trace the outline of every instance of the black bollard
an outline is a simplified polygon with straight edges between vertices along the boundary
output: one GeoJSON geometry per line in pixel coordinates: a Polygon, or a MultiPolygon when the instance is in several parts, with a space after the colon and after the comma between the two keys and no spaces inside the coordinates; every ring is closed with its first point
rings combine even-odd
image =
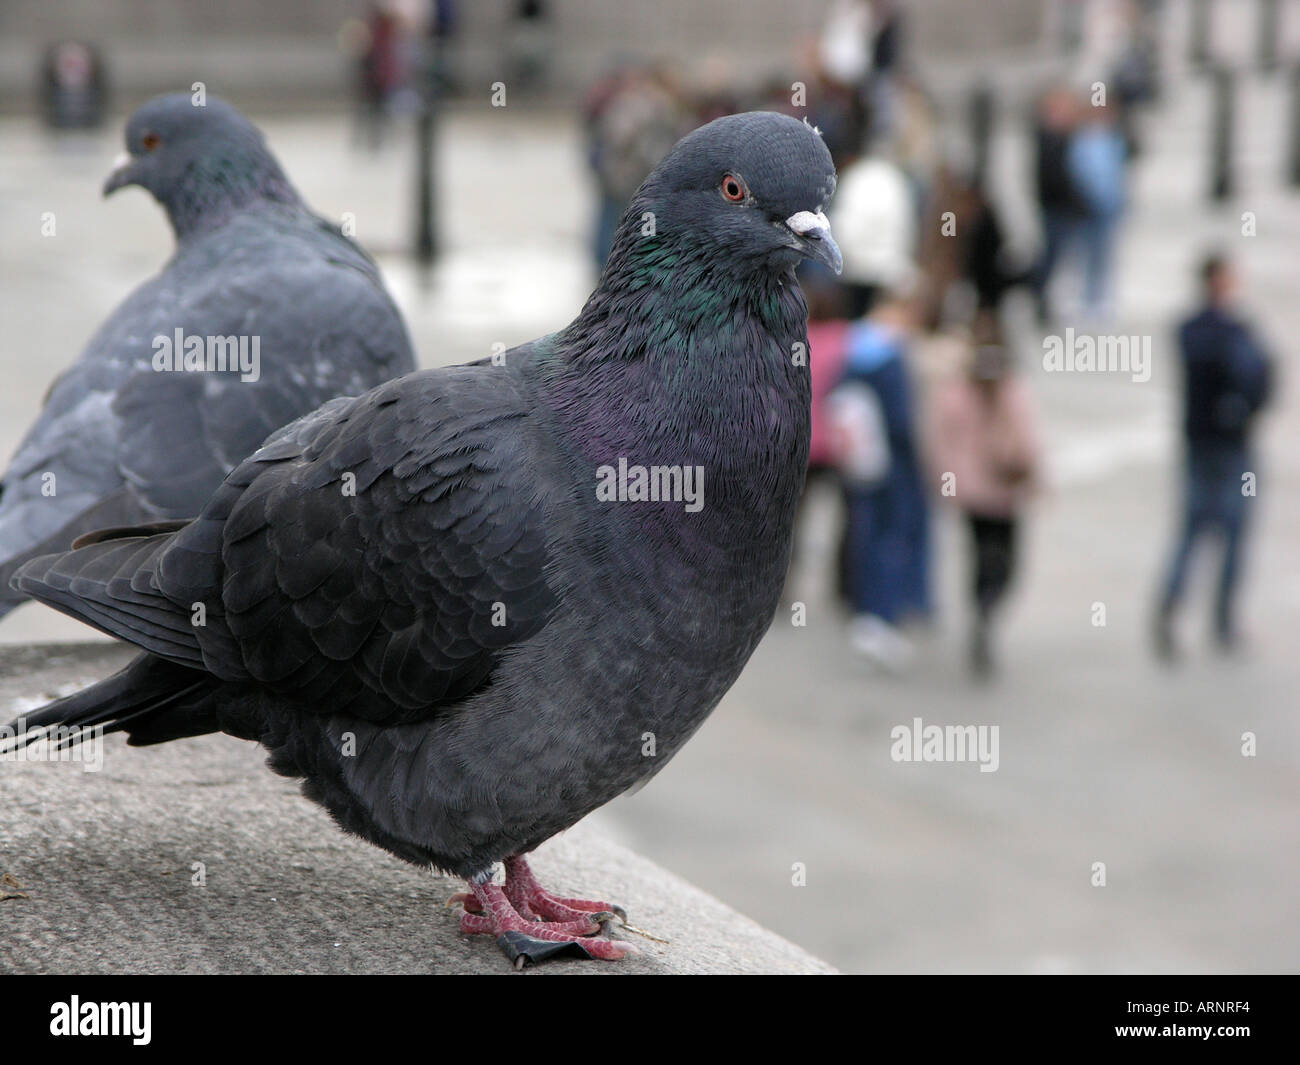
{"type": "Polygon", "coordinates": [[[988,83],[981,83],[972,90],[969,100],[968,111],[973,151],[973,177],[978,187],[986,187],[988,172],[991,139],[994,121],[995,105],[993,89],[988,83]]]}
{"type": "Polygon", "coordinates": [[[424,101],[417,120],[417,216],[415,248],[417,261],[424,265],[430,265],[436,256],[437,240],[434,212],[434,131],[435,125],[434,106],[432,101],[424,101]]]}
{"type": "Polygon", "coordinates": [[[1232,166],[1236,84],[1234,71],[1222,65],[1214,67],[1212,88],[1213,102],[1213,117],[1211,133],[1211,170],[1210,199],[1215,202],[1223,202],[1233,197],[1235,185],[1232,166]]]}
{"type": "Polygon", "coordinates": [[[438,245],[435,203],[435,138],[441,89],[438,51],[436,47],[426,47],[424,68],[421,83],[421,104],[416,124],[416,181],[417,185],[415,255],[418,263],[426,267],[430,266],[436,257],[438,245]]]}
{"type": "Polygon", "coordinates": [[[1272,72],[1278,68],[1278,35],[1280,31],[1280,6],[1278,0],[1258,0],[1257,42],[1257,57],[1258,67],[1261,72],[1272,72]]]}
{"type": "Polygon", "coordinates": [[[1198,72],[1203,71],[1209,64],[1210,4],[1212,0],[1190,0],[1189,53],[1189,63],[1198,72]]]}
{"type": "Polygon", "coordinates": [[[1300,187],[1300,62],[1291,68],[1290,82],[1289,121],[1286,184],[1292,187],[1300,187]]]}

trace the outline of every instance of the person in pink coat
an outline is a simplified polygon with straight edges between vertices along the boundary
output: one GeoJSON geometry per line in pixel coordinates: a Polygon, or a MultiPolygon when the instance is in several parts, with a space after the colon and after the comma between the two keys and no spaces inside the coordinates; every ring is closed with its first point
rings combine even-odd
{"type": "Polygon", "coordinates": [[[1034,404],[1026,381],[1016,372],[994,312],[981,312],[974,325],[972,350],[965,373],[938,387],[933,406],[931,453],[942,496],[959,506],[969,527],[971,548],[971,589],[974,611],[970,648],[971,669],[981,677],[993,671],[990,627],[1015,573],[1019,522],[1024,508],[1039,486],[1041,461],[1034,404]]]}

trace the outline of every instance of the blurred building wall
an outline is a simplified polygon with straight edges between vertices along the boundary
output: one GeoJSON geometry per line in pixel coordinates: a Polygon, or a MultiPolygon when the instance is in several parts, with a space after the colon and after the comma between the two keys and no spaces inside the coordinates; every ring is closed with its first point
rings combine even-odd
{"type": "MultiPolygon", "coordinates": [[[[203,80],[211,90],[293,107],[334,106],[348,91],[348,66],[336,40],[343,20],[365,15],[368,5],[360,0],[5,0],[0,3],[0,109],[27,110],[34,106],[34,73],[41,50],[53,40],[82,39],[99,45],[108,56],[114,87],[129,99],[203,80]]],[[[616,54],[663,56],[688,67],[714,52],[726,52],[741,78],[789,68],[801,42],[818,32],[830,0],[549,0],[550,24],[544,39],[551,60],[549,88],[560,93],[588,84],[616,54]]],[[[901,0],[910,17],[912,50],[928,63],[950,56],[984,57],[1034,48],[1043,38],[1045,0],[901,0]]],[[[513,40],[509,22],[519,0],[459,0],[458,67],[470,97],[477,86],[486,100],[491,82],[507,79],[513,40]]],[[[407,0],[409,7],[422,8],[422,0],[407,0]]]]}

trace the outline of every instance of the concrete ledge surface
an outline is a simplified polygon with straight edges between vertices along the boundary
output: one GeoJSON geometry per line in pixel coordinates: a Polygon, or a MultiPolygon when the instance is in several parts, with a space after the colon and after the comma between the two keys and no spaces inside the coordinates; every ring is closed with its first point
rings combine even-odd
{"type": "MultiPolygon", "coordinates": [[[[89,773],[78,762],[0,762],[0,973],[509,973],[512,968],[489,937],[461,935],[455,912],[442,904],[463,885],[401,862],[359,839],[346,836],[290,782],[264,769],[260,747],[219,735],[135,750],[115,735],[105,739],[102,769],[89,773]]],[[[613,934],[634,942],[642,953],[619,963],[558,959],[527,971],[541,974],[832,973],[827,965],[609,838],[599,827],[585,822],[540,848],[533,863],[543,883],[562,893],[604,898],[626,906],[632,924],[669,941],[661,944],[620,929],[613,934]]],[[[119,647],[102,643],[0,648],[0,723],[118,669],[130,656],[119,647]]]]}

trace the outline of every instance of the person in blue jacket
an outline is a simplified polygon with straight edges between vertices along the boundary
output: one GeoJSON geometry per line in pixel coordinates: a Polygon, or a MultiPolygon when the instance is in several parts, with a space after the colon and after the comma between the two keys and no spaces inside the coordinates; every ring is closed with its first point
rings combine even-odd
{"type": "Polygon", "coordinates": [[[1214,634],[1220,649],[1231,650],[1237,645],[1235,602],[1241,574],[1244,539],[1255,497],[1256,468],[1251,445],[1256,416],[1271,394],[1272,361],[1247,323],[1237,313],[1234,304],[1239,281],[1231,261],[1218,253],[1207,256],[1201,267],[1203,306],[1179,326],[1178,339],[1183,368],[1183,434],[1185,446],[1185,494],[1181,526],[1163,586],[1156,625],[1156,650],[1161,659],[1172,659],[1176,652],[1173,630],[1174,615],[1184,595],[1190,563],[1197,544],[1211,531],[1222,534],[1223,550],[1214,605],[1214,634]]]}
{"type": "Polygon", "coordinates": [[[1112,278],[1116,236],[1126,207],[1128,144],[1111,105],[1087,107],[1087,117],[1073,134],[1068,147],[1069,173],[1085,207],[1079,225],[1084,254],[1084,317],[1094,324],[1104,323],[1112,314],[1112,278]]]}
{"type": "Polygon", "coordinates": [[[910,644],[897,629],[903,621],[928,620],[931,610],[929,571],[929,515],[923,480],[914,393],[906,356],[912,309],[908,299],[891,296],[868,316],[848,328],[842,385],[866,386],[878,402],[883,448],[888,457],[877,477],[869,483],[845,482],[847,521],[844,564],[846,590],[853,615],[849,638],[856,649],[885,668],[903,667],[911,657],[910,644]]]}

